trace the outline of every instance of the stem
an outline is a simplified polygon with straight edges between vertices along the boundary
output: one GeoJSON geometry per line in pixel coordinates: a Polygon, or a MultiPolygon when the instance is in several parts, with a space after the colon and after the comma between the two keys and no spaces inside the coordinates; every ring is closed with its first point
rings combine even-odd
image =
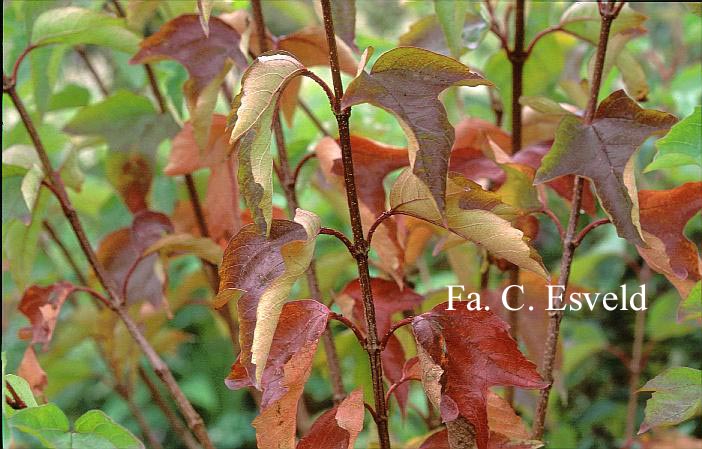
{"type": "Polygon", "coordinates": [[[403,319],[392,324],[392,325],[388,331],[383,337],[380,344],[382,349],[384,350],[391,336],[400,328],[406,325],[411,324],[415,317],[411,316],[403,319]]]}
{"type": "Polygon", "coordinates": [[[295,168],[292,176],[292,180],[293,186],[296,186],[301,171],[303,167],[307,162],[316,157],[316,153],[308,153],[299,161],[295,168]]]}
{"type": "Polygon", "coordinates": [[[5,382],[5,386],[8,390],[13,399],[8,396],[5,397],[6,401],[13,409],[17,410],[27,408],[26,404],[17,393],[14,388],[9,382],[5,382]]]}
{"type": "Polygon", "coordinates": [[[115,389],[127,404],[130,411],[136,420],[143,436],[148,442],[150,447],[156,449],[163,449],[163,447],[158,439],[155,435],[153,430],[144,415],[140,407],[136,403],[133,398],[130,388],[117,382],[115,389]]]}
{"type": "Polygon", "coordinates": [[[57,246],[70,266],[73,270],[79,282],[83,285],[88,285],[87,279],[86,279],[74,258],[51,225],[46,220],[42,223],[44,228],[51,239],[57,246]]]}
{"type": "Polygon", "coordinates": [[[334,229],[322,227],[320,230],[320,234],[325,235],[330,235],[335,237],[343,243],[347,248],[352,255],[355,256],[356,249],[353,243],[341,232],[334,229]]]}
{"type": "Polygon", "coordinates": [[[175,380],[171,371],[153,348],[126,309],[116,287],[97,257],[88,239],[84,229],[68,196],[60,176],[52,167],[47,153],[32,120],[17,93],[14,86],[8,84],[6,76],[3,72],[3,82],[4,90],[11,98],[34,145],[48,179],[47,183],[54,193],[80,244],[81,248],[94,271],[98,280],[107,293],[108,307],[115,311],[127,328],[132,337],[146,356],[155,372],[167,386],[187,421],[205,449],[214,449],[204,425],[202,419],[185,396],[175,380]]]}
{"type": "Polygon", "coordinates": [[[350,133],[349,121],[351,112],[350,108],[341,111],[340,106],[343,91],[330,0],[321,0],[325,30],[330,56],[330,63],[334,92],[333,106],[338,125],[344,172],[344,179],[348,206],[353,234],[355,253],[364,307],[364,312],[367,329],[367,341],[366,350],[369,356],[376,415],[378,416],[377,425],[380,445],[380,449],[390,449],[391,445],[388,429],[380,346],[378,336],[373,298],[371,288],[368,261],[369,246],[364,236],[355,182],[350,133]]]}
{"type": "Polygon", "coordinates": [[[154,402],[161,410],[168,421],[171,427],[178,435],[188,449],[199,449],[199,447],[192,435],[184,425],[180,419],[172,410],[163,397],[154,383],[143,368],[139,365],[138,370],[138,374],[149,391],[154,402]]]}
{"type": "Polygon", "coordinates": [[[365,347],[367,343],[366,339],[360,329],[350,320],[344,316],[340,314],[334,312],[330,312],[329,318],[340,322],[348,328],[352,330],[360,344],[365,347]]]}
{"type": "MultiPolygon", "coordinates": [[[[293,218],[299,205],[295,188],[295,183],[305,158],[293,171],[289,162],[280,113],[276,112],[273,123],[274,132],[278,154],[278,176],[286,197],[286,203],[289,216],[293,218]]],[[[339,359],[332,333],[328,324],[321,339],[325,351],[332,389],[334,402],[338,403],[346,396],[343,384],[339,359]]],[[[260,0],[253,0],[252,5],[254,19],[257,29],[260,48],[262,52],[267,51],[267,43],[263,13],[260,0]]],[[[316,271],[316,264],[313,258],[306,271],[306,278],[312,299],[322,303],[322,297],[316,271]]],[[[309,111],[310,117],[315,117],[309,111]]]]}
{"type": "Polygon", "coordinates": [[[81,46],[75,49],[77,53],[81,58],[86,67],[90,73],[98,88],[103,96],[103,97],[107,97],[109,94],[108,90],[99,75],[96,68],[95,68],[90,59],[85,48],[81,46]]]}
{"type": "Polygon", "coordinates": [[[573,241],[573,243],[576,247],[580,245],[585,236],[594,229],[602,225],[606,224],[611,223],[610,219],[606,218],[607,219],[600,219],[590,223],[579,233],[573,241]]]}
{"type": "MultiPolygon", "coordinates": [[[[543,361],[543,377],[549,385],[541,391],[535,414],[533,429],[533,438],[538,440],[542,439],[550,391],[553,383],[553,372],[561,321],[563,317],[563,310],[557,310],[549,313],[550,317],[543,361]]],[[[598,2],[601,19],[601,26],[589,99],[584,121],[586,125],[591,124],[595,114],[611,25],[623,5],[623,1],[618,7],[613,3],[602,4],[598,2]]],[[[567,288],[575,247],[575,234],[580,213],[583,187],[583,178],[576,176],[573,189],[572,206],[566,231],[563,241],[563,253],[558,284],[567,288]]],[[[555,309],[561,308],[561,301],[556,300],[555,309]]]]}
{"type": "Polygon", "coordinates": [[[514,48],[507,53],[512,66],[512,87],[511,110],[512,136],[512,154],[515,154],[521,150],[522,144],[522,106],[519,100],[522,94],[523,80],[523,69],[527,56],[524,52],[524,0],[516,0],[515,19],[515,37],[514,48]]]}

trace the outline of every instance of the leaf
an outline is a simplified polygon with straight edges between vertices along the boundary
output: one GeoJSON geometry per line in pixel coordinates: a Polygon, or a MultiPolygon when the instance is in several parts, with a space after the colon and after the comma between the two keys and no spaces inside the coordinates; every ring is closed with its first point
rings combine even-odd
{"type": "Polygon", "coordinates": [[[535,183],[539,184],[562,176],[574,174],[586,177],[592,181],[603,208],[610,217],[620,236],[638,245],[645,246],[640,229],[636,193],[630,161],[632,156],[643,142],[651,135],[663,132],[675,123],[676,118],[670,114],[653,110],[643,110],[621,90],[610,95],[599,105],[592,124],[586,124],[578,118],[571,116],[564,117],[557,130],[556,138],[550,151],[544,158],[536,176],[535,183]]]}
{"type": "Polygon", "coordinates": [[[656,145],[658,152],[654,160],[646,167],[645,172],[667,168],[671,168],[686,165],[693,165],[702,166],[702,138],[699,137],[702,130],[702,107],[697,106],[692,114],[688,116],[673,126],[665,136],[656,141],[656,145]]]}
{"type": "Polygon", "coordinates": [[[180,233],[165,235],[148,247],[142,254],[143,257],[156,252],[173,253],[186,253],[194,255],[213,264],[218,265],[222,259],[222,251],[221,247],[208,238],[196,237],[189,234],[180,233]]]}
{"type": "Polygon", "coordinates": [[[501,202],[496,194],[484,190],[478,185],[457,175],[450,178],[446,198],[445,225],[428,188],[415,176],[406,169],[397,179],[390,194],[390,202],[392,209],[396,212],[409,215],[445,228],[457,236],[474,242],[495,255],[546,278],[548,277],[540,256],[529,244],[529,240],[522,231],[512,227],[509,220],[514,219],[517,213],[515,209],[501,202]]]}
{"type": "Polygon", "coordinates": [[[75,448],[86,447],[124,449],[134,448],[135,449],[144,448],[144,446],[134,435],[125,428],[116,423],[108,416],[103,412],[99,410],[91,410],[84,414],[75,421],[72,442],[75,448]]]}
{"type": "Polygon", "coordinates": [[[133,213],[137,213],[148,209],[147,197],[151,189],[151,185],[153,177],[153,163],[143,155],[136,153],[129,154],[121,153],[108,153],[105,164],[106,177],[114,187],[121,197],[129,210],[133,213]]]}
{"type": "Polygon", "coordinates": [[[149,155],[154,155],[160,143],[164,140],[173,136],[179,129],[169,114],[157,114],[151,102],[148,98],[123,90],[119,90],[102,101],[84,107],[71,119],[64,129],[69,134],[100,137],[107,143],[110,150],[122,152],[137,152],[149,155]]]}
{"type": "MultiPolygon", "coordinates": [[[[11,374],[5,374],[4,381],[5,384],[10,384],[13,388],[19,397],[29,408],[39,406],[33,394],[31,387],[27,381],[23,378],[19,376],[11,374]]],[[[8,396],[8,392],[4,392],[4,396],[8,396]]]]}
{"type": "MultiPolygon", "coordinates": [[[[238,205],[239,200],[236,179],[236,159],[227,156],[230,150],[229,137],[226,131],[226,117],[220,114],[213,114],[207,143],[201,150],[196,142],[192,122],[186,122],[180,132],[174,137],[167,166],[163,169],[165,174],[171,176],[176,176],[193,173],[202,168],[209,168],[210,172],[203,210],[210,235],[217,242],[222,242],[226,243],[237,230],[237,225],[241,220],[235,216],[234,204],[238,205]]],[[[187,229],[190,233],[199,232],[199,229],[187,229]]],[[[174,214],[176,218],[183,214],[174,214]]],[[[192,205],[187,206],[192,210],[192,205]]]]}
{"type": "Polygon", "coordinates": [[[702,298],[702,282],[697,282],[693,288],[681,304],[678,310],[678,321],[686,321],[693,320],[702,323],[702,301],[699,300],[702,298]]]}
{"type": "Polygon", "coordinates": [[[365,410],[363,400],[363,391],[359,388],[350,393],[340,404],[322,414],[314,423],[306,436],[301,439],[295,449],[315,449],[319,448],[332,449],[353,449],[357,436],[362,431],[365,410]]]}
{"type": "Polygon", "coordinates": [[[395,115],[407,136],[410,163],[414,173],[427,187],[442,214],[445,208],[446,180],[450,152],[454,139],[454,131],[447,118],[446,111],[437,96],[450,86],[467,86],[490,85],[492,84],[459,62],[447,57],[430,51],[412,47],[401,47],[389,51],[380,56],[373,66],[370,73],[361,71],[348,87],[342,100],[342,108],[364,103],[370,103],[395,115]]]}
{"type": "Polygon", "coordinates": [[[38,396],[41,396],[48,382],[48,378],[46,373],[41,366],[37,358],[36,351],[31,343],[26,349],[17,371],[19,375],[26,380],[33,393],[38,396]]]}
{"type": "Polygon", "coordinates": [[[173,232],[173,228],[167,216],[159,213],[148,211],[143,211],[135,215],[131,228],[122,228],[107,235],[100,243],[97,253],[98,260],[106,269],[110,277],[124,295],[123,300],[130,304],[147,301],[156,307],[162,304],[163,299],[164,277],[158,262],[158,257],[155,253],[142,258],[142,253],[165,234],[173,232]]]}
{"type": "MultiPolygon", "coordinates": [[[[311,26],[279,38],[276,48],[289,53],[299,61],[304,67],[321,66],[329,66],[329,50],[324,28],[319,26],[311,26]]],[[[302,79],[296,78],[291,80],[285,88],[280,98],[280,108],[288,124],[292,126],[294,114],[297,104],[298,96],[302,79]]],[[[340,71],[354,76],[358,65],[352,49],[341,39],[337,36],[336,40],[340,71]]],[[[349,17],[344,17],[343,22],[348,22],[349,17]]],[[[338,22],[335,22],[335,29],[338,22]]]]}
{"type": "Polygon", "coordinates": [[[496,145],[507,153],[511,155],[511,139],[510,135],[492,123],[477,118],[468,118],[460,121],[455,128],[456,137],[451,151],[450,158],[449,170],[457,172],[476,182],[486,179],[498,184],[504,181],[505,174],[496,161],[486,155],[491,144],[496,145]]]}
{"type": "Polygon", "coordinates": [[[652,398],[647,401],[645,412],[645,418],[638,432],[640,434],[654,427],[676,425],[702,413],[702,372],[696,369],[684,367],[675,367],[668,369],[645,384],[639,391],[648,392],[653,392],[652,398]]]}
{"type": "MultiPolygon", "coordinates": [[[[363,230],[367,232],[380,214],[386,210],[386,193],[383,180],[394,170],[409,165],[406,149],[388,146],[362,137],[351,135],[351,144],[355,177],[363,230]]],[[[398,240],[397,223],[392,219],[386,219],[376,229],[371,245],[378,255],[378,265],[401,285],[404,274],[404,252],[398,240]]],[[[321,139],[315,148],[321,169],[328,181],[345,194],[341,156],[341,149],[337,141],[328,137],[321,139]]]]}
{"type": "Polygon", "coordinates": [[[268,235],[270,231],[272,213],[273,161],[270,148],[273,118],[280,94],[288,82],[305,71],[305,67],[290,54],[282,53],[267,53],[258,57],[245,72],[241,81],[242,89],[233,101],[230,125],[232,129],[230,143],[235,144],[238,150],[239,166],[238,176],[240,188],[248,207],[251,211],[256,225],[260,233],[268,235]]]}
{"type": "MultiPolygon", "coordinates": [[[[332,17],[333,19],[335,35],[339,38],[350,48],[356,52],[359,52],[355,42],[356,28],[356,0],[338,0],[331,3],[332,17]]],[[[321,4],[315,4],[315,11],[320,21],[323,21],[323,16],[321,4]]]]}
{"type": "Polygon", "coordinates": [[[538,375],[535,365],[524,358],[508,331],[509,326],[491,311],[470,311],[461,307],[451,311],[446,310],[448,303],[444,303],[415,318],[412,323],[423,373],[423,384],[428,397],[440,411],[443,422],[458,424],[464,419],[473,433],[478,449],[488,449],[489,439],[487,397],[489,388],[498,385],[537,389],[545,388],[547,384],[538,375]]]}
{"type": "Polygon", "coordinates": [[[434,7],[437,19],[442,29],[449,49],[452,56],[457,59],[463,54],[463,47],[461,41],[461,36],[466,16],[466,11],[468,3],[464,1],[447,2],[439,0],[434,0],[434,7]]]}
{"type": "Polygon", "coordinates": [[[316,237],[320,229],[319,217],[309,212],[298,208],[294,221],[282,220],[273,220],[270,233],[267,238],[259,234],[254,225],[245,226],[232,239],[227,246],[219,271],[220,277],[220,286],[215,305],[219,308],[229,300],[237,300],[240,324],[241,363],[257,388],[261,388],[261,380],[283,305],[288,298],[294,284],[305,272],[313,255],[316,237]]]}
{"type": "Polygon", "coordinates": [[[57,449],[72,448],[71,442],[70,427],[68,419],[62,411],[53,403],[32,407],[20,410],[13,414],[9,421],[10,427],[35,437],[44,447],[57,449]]]}
{"type": "Polygon", "coordinates": [[[702,208],[702,182],[684,184],[674,189],[662,191],[652,191],[646,190],[639,192],[639,201],[641,213],[641,225],[648,248],[636,247],[648,265],[656,271],[666,276],[671,283],[677,288],[682,297],[686,297],[696,282],[702,279],[702,270],[700,266],[697,246],[686,237],[683,232],[685,226],[702,208]]]}
{"type": "Polygon", "coordinates": [[[204,32],[206,37],[209,37],[209,23],[211,12],[214,2],[214,0],[197,0],[197,5],[199,13],[200,23],[204,32]]]}
{"type": "MultiPolygon", "coordinates": [[[[418,47],[449,56],[451,55],[443,30],[436,15],[432,14],[424,17],[415,22],[410,26],[409,30],[400,36],[398,45],[418,47]]],[[[471,50],[475,49],[483,39],[487,32],[487,25],[481,17],[470,13],[466,13],[462,28],[458,32],[459,55],[465,54],[466,49],[471,50]]],[[[435,2],[435,6],[440,4],[452,2],[435,2]]]]}
{"type": "MultiPolygon", "coordinates": [[[[250,339],[246,342],[242,341],[242,351],[225,382],[230,389],[237,389],[258,384],[263,393],[260,406],[262,413],[254,420],[253,425],[257,433],[258,449],[295,449],[296,421],[298,402],[302,394],[304,385],[311,371],[313,359],[320,337],[326,328],[329,312],[326,306],[313,300],[301,300],[284,304],[271,344],[271,349],[261,376],[258,380],[247,367],[246,356],[251,350],[250,339]]],[[[280,221],[274,221],[272,229],[272,236],[282,224],[280,221]]],[[[244,315],[240,308],[240,319],[245,320],[244,315]]],[[[242,321],[242,336],[245,336],[243,326],[246,322],[242,321]]],[[[251,230],[252,235],[261,238],[251,230]]],[[[250,311],[245,311],[246,315],[250,316],[250,311]]]]}
{"type": "Polygon", "coordinates": [[[46,349],[53,335],[61,308],[67,299],[75,290],[75,286],[65,281],[42,287],[35,285],[28,288],[24,293],[18,306],[18,310],[27,317],[30,323],[31,327],[26,335],[31,335],[31,339],[30,344],[39,343],[46,349]]]}
{"type": "MultiPolygon", "coordinates": [[[[373,294],[377,333],[382,338],[391,328],[393,314],[405,311],[411,311],[422,303],[423,297],[411,289],[406,287],[401,290],[395,282],[378,278],[371,278],[371,290],[373,294]]],[[[334,299],[340,306],[345,314],[350,315],[357,326],[367,335],[367,330],[360,281],[356,279],[345,286],[339,296],[334,299]]],[[[397,336],[391,335],[387,345],[381,354],[385,377],[392,383],[397,383],[402,379],[404,367],[406,362],[404,350],[397,336]]],[[[405,383],[399,386],[394,392],[403,413],[406,409],[409,392],[409,385],[405,383]]]]}
{"type": "Polygon", "coordinates": [[[128,53],[133,53],[137,48],[139,41],[139,37],[125,27],[124,19],[116,18],[86,9],[75,7],[64,7],[45,11],[35,20],[32,31],[32,42],[36,45],[56,44],[56,43],[72,45],[89,44],[103,46],[128,53]]]}

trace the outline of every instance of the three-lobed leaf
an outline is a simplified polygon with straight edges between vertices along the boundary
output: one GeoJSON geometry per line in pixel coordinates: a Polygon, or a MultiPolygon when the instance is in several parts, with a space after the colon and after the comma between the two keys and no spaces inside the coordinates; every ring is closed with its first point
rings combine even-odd
{"type": "Polygon", "coordinates": [[[448,120],[445,108],[439,100],[438,95],[450,86],[468,86],[491,85],[491,83],[456,60],[427,50],[413,47],[400,47],[382,54],[374,64],[370,72],[361,71],[349,85],[341,102],[344,108],[363,103],[370,103],[395,115],[407,136],[409,157],[413,172],[428,188],[440,211],[444,211],[449,156],[454,139],[454,130],[448,120]]]}
{"type": "Polygon", "coordinates": [[[598,106],[593,122],[589,124],[574,116],[568,115],[563,118],[557,130],[556,138],[550,151],[543,159],[541,166],[537,172],[535,182],[542,183],[562,176],[576,174],[592,180],[603,208],[610,217],[620,236],[638,245],[645,246],[640,228],[637,202],[636,187],[633,177],[632,157],[638,148],[650,135],[663,133],[676,122],[676,118],[665,112],[643,109],[620,90],[610,95],[598,106]]]}

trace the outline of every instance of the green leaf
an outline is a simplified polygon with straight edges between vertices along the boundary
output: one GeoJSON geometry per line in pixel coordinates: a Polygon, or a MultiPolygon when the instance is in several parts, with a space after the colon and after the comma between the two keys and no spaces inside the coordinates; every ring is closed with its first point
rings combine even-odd
{"type": "Polygon", "coordinates": [[[62,449],[72,447],[69,423],[68,418],[55,404],[50,403],[45,405],[23,409],[12,415],[9,420],[10,427],[37,438],[45,448],[62,449]]]}
{"type": "Polygon", "coordinates": [[[108,47],[128,53],[133,53],[137,51],[140,38],[134,33],[126,29],[124,19],[116,18],[79,7],[66,7],[49,10],[43,13],[36,19],[32,32],[32,42],[36,45],[40,45],[60,43],[71,45],[90,44],[108,47]]]}
{"type": "Polygon", "coordinates": [[[449,157],[455,136],[454,129],[448,121],[446,110],[438,98],[439,93],[452,86],[468,86],[491,85],[491,83],[456,60],[427,50],[411,47],[400,47],[382,54],[374,64],[370,73],[363,71],[350,83],[342,100],[342,108],[368,102],[395,115],[407,136],[409,157],[413,172],[427,187],[440,211],[444,210],[449,157]]]}
{"type": "Polygon", "coordinates": [[[592,323],[575,322],[568,326],[570,337],[565,339],[564,346],[564,359],[562,369],[564,374],[570,373],[584,361],[605,348],[607,345],[607,339],[599,325],[592,323]]]}
{"type": "Polygon", "coordinates": [[[66,45],[61,45],[48,48],[38,48],[32,51],[29,56],[31,66],[31,75],[35,105],[37,112],[40,116],[48,110],[54,87],[55,87],[62,65],[63,58],[68,49],[66,45]]]}
{"type": "Polygon", "coordinates": [[[693,165],[702,166],[702,107],[697,106],[692,114],[688,116],[673,126],[667,134],[656,142],[658,152],[654,160],[646,167],[645,172],[667,168],[671,168],[686,165],[693,165]]]}
{"type": "Polygon", "coordinates": [[[702,282],[697,282],[697,283],[680,305],[678,312],[678,321],[686,321],[693,320],[702,323],[702,282]]]}
{"type": "Polygon", "coordinates": [[[32,390],[28,382],[23,378],[19,376],[11,374],[6,374],[4,380],[5,383],[11,385],[21,400],[29,407],[37,407],[38,404],[32,392],[32,390]]]}
{"type": "Polygon", "coordinates": [[[564,116],[557,129],[555,139],[550,151],[543,159],[534,182],[540,184],[562,176],[574,174],[586,177],[592,181],[603,208],[610,217],[620,236],[639,246],[646,246],[642,237],[639,220],[638,200],[633,175],[632,157],[640,145],[651,135],[663,132],[675,123],[676,118],[665,112],[643,109],[620,90],[607,97],[599,106],[591,125],[574,116],[564,116]]]}
{"type": "Polygon", "coordinates": [[[252,213],[254,221],[261,234],[269,235],[272,216],[273,162],[270,148],[273,118],[281,92],[288,82],[305,71],[305,67],[288,52],[266,53],[258,57],[243,75],[241,83],[242,89],[233,102],[231,118],[232,133],[230,143],[238,145],[238,155],[239,165],[238,178],[245,201],[252,213]]]}
{"type": "Polygon", "coordinates": [[[145,154],[154,155],[161,141],[174,135],[178,131],[178,127],[169,114],[157,114],[151,102],[145,97],[121,89],[104,100],[82,108],[64,128],[66,132],[77,135],[98,136],[105,140],[111,150],[124,152],[135,151],[145,154]]]}
{"type": "MultiPolygon", "coordinates": [[[[679,301],[678,296],[674,290],[667,291],[667,293],[656,298],[650,308],[646,321],[646,333],[649,339],[655,342],[659,342],[669,338],[683,336],[695,331],[698,328],[692,323],[688,322],[682,323],[677,323],[676,316],[679,301]]],[[[699,295],[696,300],[699,304],[699,295]]]]}
{"type": "Polygon", "coordinates": [[[85,87],[75,84],[68,84],[63,89],[51,96],[48,105],[48,111],[54,111],[85,106],[90,102],[90,91],[85,87]]]}
{"type": "Polygon", "coordinates": [[[3,225],[13,219],[26,220],[30,213],[26,203],[21,193],[21,187],[24,177],[28,173],[26,169],[16,166],[3,163],[2,166],[2,221],[3,225]]]}
{"type": "Polygon", "coordinates": [[[143,449],[144,445],[129,431],[116,423],[103,412],[99,410],[91,410],[81,416],[74,424],[74,432],[72,435],[72,448],[113,449],[143,449]]]}
{"type": "Polygon", "coordinates": [[[702,413],[702,371],[686,367],[675,367],[668,369],[645,384],[639,391],[653,392],[652,398],[647,401],[645,412],[645,418],[638,432],[640,434],[654,427],[676,425],[702,413]]]}
{"type": "Polygon", "coordinates": [[[466,10],[468,6],[468,2],[464,0],[447,1],[439,0],[434,0],[434,7],[436,16],[444,34],[447,44],[452,56],[457,59],[462,54],[463,46],[461,40],[461,36],[466,15],[466,10]]]}
{"type": "Polygon", "coordinates": [[[440,213],[428,188],[410,170],[405,170],[397,179],[390,194],[390,204],[393,211],[409,215],[445,228],[460,237],[472,241],[497,256],[505,259],[544,278],[548,277],[540,256],[529,244],[529,240],[522,231],[511,226],[510,220],[516,217],[517,210],[501,202],[499,195],[483,190],[479,185],[457,175],[450,177],[447,190],[445,216],[440,213]]]}

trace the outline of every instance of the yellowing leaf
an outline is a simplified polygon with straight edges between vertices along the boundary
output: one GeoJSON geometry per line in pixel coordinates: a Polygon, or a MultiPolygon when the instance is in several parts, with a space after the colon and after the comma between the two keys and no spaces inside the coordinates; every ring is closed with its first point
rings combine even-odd
{"type": "Polygon", "coordinates": [[[389,51],[380,56],[369,73],[361,71],[348,87],[341,104],[344,108],[363,103],[369,103],[386,110],[395,115],[407,136],[410,163],[414,174],[426,185],[439,208],[443,213],[449,157],[454,138],[454,130],[448,120],[445,108],[438,99],[439,93],[452,86],[467,86],[490,85],[492,84],[456,60],[430,51],[412,47],[401,47],[389,51]]]}
{"type": "Polygon", "coordinates": [[[674,367],[667,370],[646,383],[639,391],[653,392],[653,396],[647,402],[645,412],[645,418],[638,432],[640,434],[653,427],[674,425],[687,420],[702,413],[702,371],[686,367],[674,367]]]}
{"type": "Polygon", "coordinates": [[[249,375],[255,376],[256,385],[260,387],[260,382],[283,305],[289,295],[296,280],[304,274],[312,257],[316,238],[320,228],[319,217],[309,212],[298,209],[294,221],[282,220],[273,220],[270,234],[266,237],[259,234],[253,225],[246,226],[231,240],[225,250],[220,272],[220,292],[216,300],[218,305],[237,298],[240,321],[240,341],[242,349],[241,360],[249,375]]]}
{"type": "Polygon", "coordinates": [[[446,197],[445,221],[428,188],[414,175],[409,170],[405,170],[396,181],[390,194],[390,202],[392,210],[415,217],[445,228],[458,236],[478,244],[497,256],[546,278],[549,277],[539,255],[529,244],[529,240],[522,231],[513,227],[510,222],[518,214],[516,209],[501,202],[497,194],[485,191],[477,184],[457,175],[450,177],[446,197]]]}
{"type": "Polygon", "coordinates": [[[305,67],[290,54],[282,52],[265,54],[258,57],[244,74],[241,81],[242,89],[233,102],[231,123],[232,131],[230,142],[238,146],[239,167],[238,178],[242,193],[260,233],[268,235],[270,231],[272,215],[273,161],[270,149],[273,119],[279,97],[286,84],[291,80],[304,72],[305,67]]]}
{"type": "Polygon", "coordinates": [[[165,235],[151,245],[142,253],[142,258],[156,252],[174,253],[187,253],[192,254],[202,259],[217,265],[221,262],[222,256],[222,248],[209,238],[197,237],[184,233],[172,234],[165,235]]]}
{"type": "Polygon", "coordinates": [[[639,221],[638,201],[633,180],[631,158],[638,148],[650,135],[664,132],[676,122],[676,117],[664,112],[643,109],[620,90],[607,97],[599,106],[591,124],[585,123],[575,116],[565,116],[559,125],[552,148],[544,158],[536,176],[535,183],[539,184],[565,175],[576,174],[592,180],[603,208],[611,218],[619,235],[637,245],[645,246],[641,233],[639,221]]]}

